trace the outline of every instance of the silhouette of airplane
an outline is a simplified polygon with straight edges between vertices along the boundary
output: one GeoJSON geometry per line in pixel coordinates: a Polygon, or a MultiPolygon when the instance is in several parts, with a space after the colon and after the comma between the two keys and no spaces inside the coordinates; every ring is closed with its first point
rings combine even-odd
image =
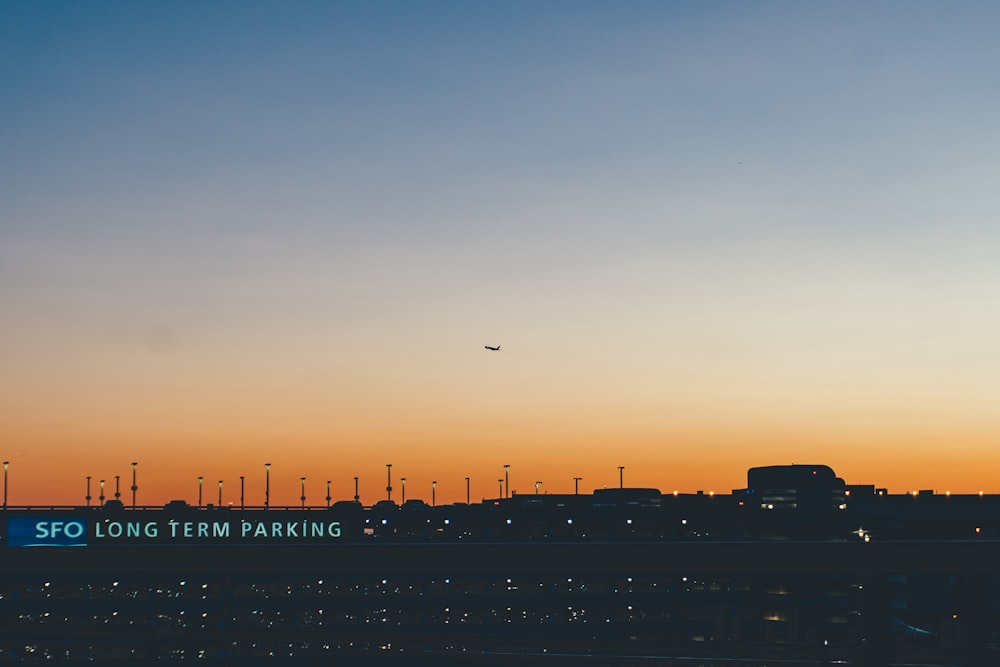
{"type": "Polygon", "coordinates": [[[500,345],[494,346],[496,347],[487,345],[486,344],[485,349],[493,351],[499,351],[501,346],[500,345]]]}

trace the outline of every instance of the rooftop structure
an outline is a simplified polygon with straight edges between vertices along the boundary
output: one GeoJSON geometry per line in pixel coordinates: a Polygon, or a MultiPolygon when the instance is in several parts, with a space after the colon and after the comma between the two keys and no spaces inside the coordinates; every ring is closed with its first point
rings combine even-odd
{"type": "Polygon", "coordinates": [[[1000,540],[1000,497],[929,494],[890,495],[872,487],[847,486],[826,466],[777,466],[750,470],[747,487],[728,494],[679,494],[623,487],[586,494],[503,495],[479,503],[433,506],[413,498],[400,505],[387,498],[370,507],[348,500],[321,507],[235,509],[174,502],[159,508],[134,508],[110,500],[101,507],[5,508],[0,525],[0,665],[54,660],[64,665],[235,664],[334,664],[671,665],[709,664],[744,665],[989,665],[1000,661],[1000,540]]]}

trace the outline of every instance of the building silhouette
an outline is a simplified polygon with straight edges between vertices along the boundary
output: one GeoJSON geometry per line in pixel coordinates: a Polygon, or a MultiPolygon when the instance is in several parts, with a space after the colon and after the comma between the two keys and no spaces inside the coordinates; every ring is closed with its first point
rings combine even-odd
{"type": "Polygon", "coordinates": [[[192,507],[178,500],[158,508],[133,508],[111,499],[101,507],[5,508],[0,528],[0,665],[48,661],[63,665],[282,664],[331,665],[650,665],[1000,665],[1000,496],[917,493],[893,495],[873,486],[848,486],[826,465],[752,467],[745,488],[727,493],[663,493],[656,489],[614,488],[587,494],[502,495],[476,504],[433,505],[409,497],[402,506],[387,499],[370,506],[347,500],[320,507],[192,507]]]}

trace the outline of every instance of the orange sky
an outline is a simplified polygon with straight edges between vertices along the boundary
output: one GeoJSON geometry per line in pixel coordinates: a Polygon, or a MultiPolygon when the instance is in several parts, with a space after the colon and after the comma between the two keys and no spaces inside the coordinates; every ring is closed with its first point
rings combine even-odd
{"type": "Polygon", "coordinates": [[[740,489],[750,466],[795,463],[829,464],[849,483],[873,483],[896,492],[920,489],[999,493],[1000,244],[995,85],[1000,10],[962,13],[945,6],[736,4],[573,3],[570,21],[561,3],[455,3],[446,10],[410,3],[317,5],[296,14],[277,4],[248,8],[224,3],[140,5],[113,17],[45,2],[0,5],[0,108],[0,460],[10,460],[10,503],[82,503],[86,478],[113,480],[139,461],[140,503],[196,498],[199,474],[232,502],[244,474],[249,502],[262,502],[263,463],[272,462],[273,502],[297,504],[304,475],[309,499],[352,497],[355,475],[366,503],[385,497],[385,463],[408,480],[408,495],[463,501],[468,475],[474,499],[495,495],[505,462],[517,492],[564,492],[617,484],[620,464],[627,484],[688,491],[740,489]]]}
{"type": "Polygon", "coordinates": [[[286,396],[279,406],[250,401],[212,414],[197,414],[197,406],[136,404],[116,397],[113,403],[92,403],[75,415],[64,409],[59,421],[21,415],[14,421],[23,431],[7,428],[26,454],[11,457],[10,502],[14,504],[82,504],[87,474],[92,476],[95,500],[98,479],[106,478],[109,498],[114,475],[121,475],[126,490],[130,482],[130,460],[139,460],[139,503],[158,504],[177,497],[196,503],[198,475],[205,477],[204,501],[216,501],[218,480],[224,480],[224,502],[238,502],[239,475],[246,476],[247,504],[263,503],[264,462],[271,462],[272,504],[298,504],[300,492],[299,477],[306,476],[309,503],[324,503],[326,480],[331,480],[334,500],[353,496],[353,476],[359,476],[361,499],[368,504],[385,497],[386,463],[392,463],[394,498],[400,500],[400,476],[407,476],[407,496],[430,500],[431,481],[437,481],[437,502],[465,501],[465,476],[471,477],[472,500],[496,496],[504,463],[511,464],[511,489],[532,494],[535,481],[542,481],[542,492],[571,493],[574,476],[582,477],[581,490],[618,485],[618,465],[625,465],[625,484],[691,492],[701,489],[723,492],[744,486],[746,469],[759,464],[820,463],[830,464],[849,483],[873,483],[896,492],[927,488],[957,492],[1000,492],[987,473],[998,461],[988,425],[977,425],[960,415],[892,414],[836,420],[793,420],[776,408],[740,415],[730,407],[717,414],[682,405],[670,410],[591,404],[577,407],[555,399],[524,407],[484,399],[479,407],[464,406],[457,417],[452,403],[433,413],[431,401],[388,403],[381,410],[365,410],[363,405],[308,405],[305,396],[286,396]],[[938,444],[950,440],[964,455],[956,457],[938,444]],[[940,428],[939,422],[950,415],[962,428],[940,428]],[[906,429],[886,424],[907,423],[906,429]]]}

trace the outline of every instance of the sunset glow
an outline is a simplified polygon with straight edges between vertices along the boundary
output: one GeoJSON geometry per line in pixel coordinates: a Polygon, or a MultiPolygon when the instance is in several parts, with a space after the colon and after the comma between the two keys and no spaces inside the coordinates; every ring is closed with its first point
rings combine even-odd
{"type": "Polygon", "coordinates": [[[1000,11],[986,6],[974,16],[937,4],[668,3],[115,4],[7,3],[0,11],[0,102],[0,456],[8,461],[11,504],[83,504],[89,475],[95,504],[101,478],[111,498],[116,474],[128,502],[132,460],[138,462],[138,503],[197,502],[198,476],[205,478],[205,499],[238,504],[241,475],[248,504],[263,504],[264,462],[271,462],[272,503],[298,505],[303,475],[309,505],[353,497],[355,476],[366,505],[386,497],[386,463],[411,497],[451,502],[489,498],[509,463],[512,492],[568,493],[618,485],[621,465],[625,484],[684,493],[742,488],[752,465],[826,463],[850,484],[999,494],[1000,243],[995,72],[1000,11]]]}

